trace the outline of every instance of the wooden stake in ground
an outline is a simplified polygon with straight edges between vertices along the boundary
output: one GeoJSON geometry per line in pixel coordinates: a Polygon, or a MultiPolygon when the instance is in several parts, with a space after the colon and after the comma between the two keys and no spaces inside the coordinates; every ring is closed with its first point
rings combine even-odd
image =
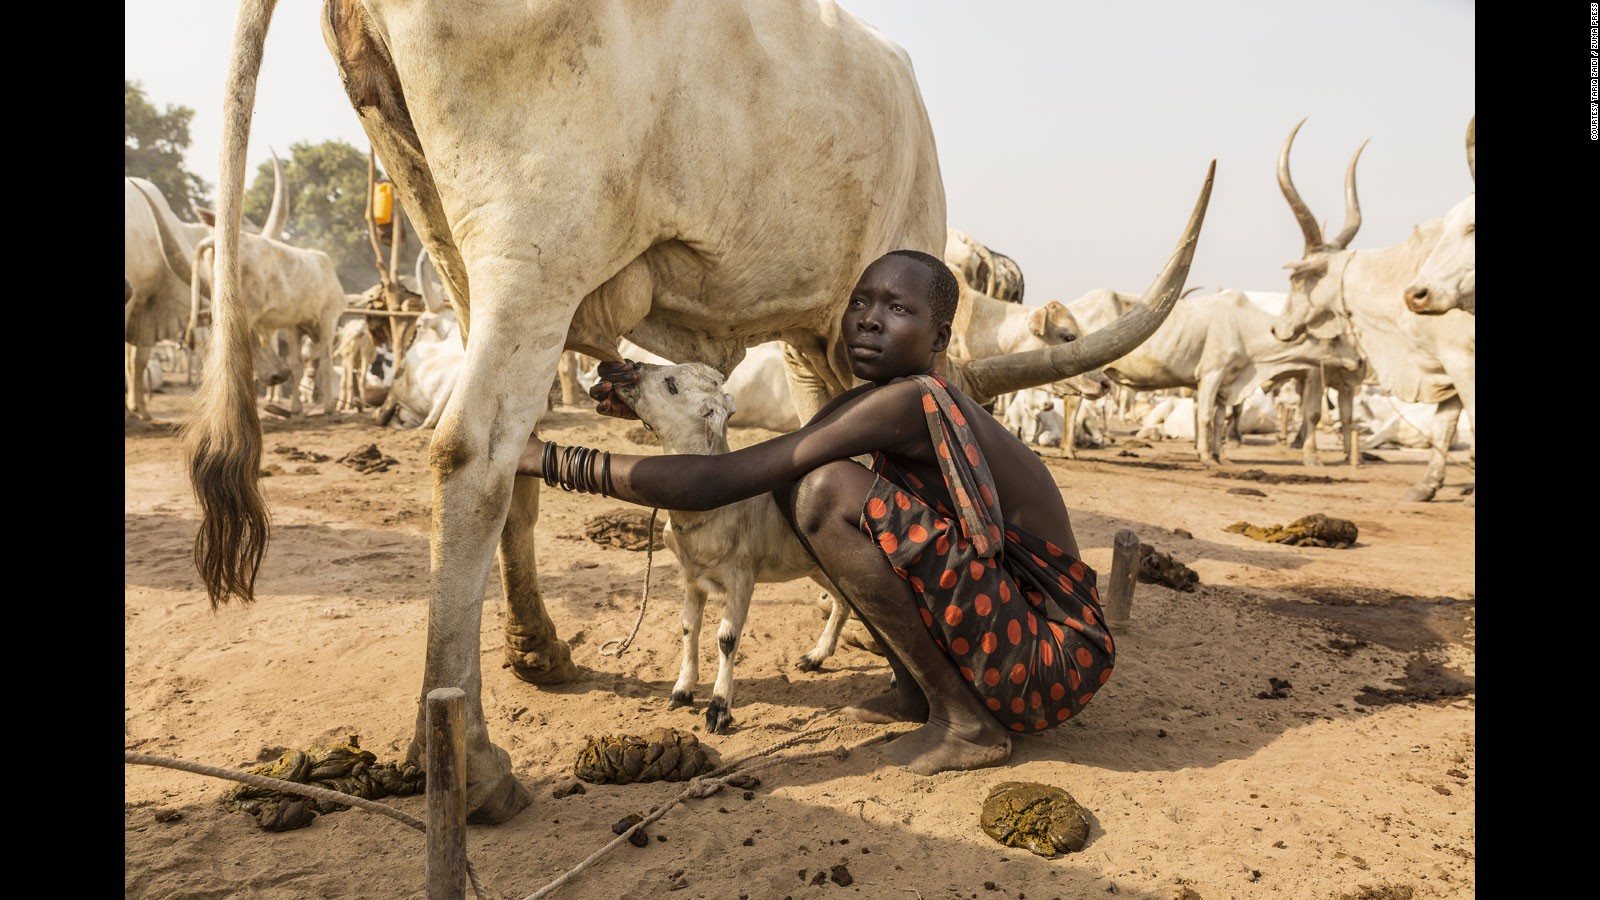
{"type": "Polygon", "coordinates": [[[1113,543],[1113,559],[1106,594],[1106,603],[1104,609],[1108,626],[1115,628],[1128,626],[1130,620],[1132,599],[1137,578],[1139,562],[1139,540],[1137,534],[1130,529],[1121,529],[1116,533],[1113,543]]]}
{"type": "Polygon", "coordinates": [[[427,799],[426,864],[427,900],[465,900],[466,878],[466,849],[465,842],[467,770],[465,764],[465,694],[461,688],[432,689],[426,698],[429,729],[427,745],[427,799]]]}

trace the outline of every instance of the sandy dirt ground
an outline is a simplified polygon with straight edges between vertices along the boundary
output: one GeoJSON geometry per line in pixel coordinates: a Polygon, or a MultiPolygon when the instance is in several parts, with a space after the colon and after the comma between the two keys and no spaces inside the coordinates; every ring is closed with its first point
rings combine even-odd
{"type": "MultiPolygon", "coordinates": [[[[1329,435],[1320,470],[1263,436],[1250,436],[1221,473],[1205,470],[1180,442],[1135,446],[1131,428],[1112,428],[1118,442],[1069,462],[1044,451],[1069,508],[1086,561],[1108,579],[1114,534],[1125,527],[1200,576],[1194,592],[1140,583],[1111,680],[1081,716],[1040,736],[1020,737],[1006,766],[925,777],[881,761],[870,742],[909,728],[853,723],[835,709],[887,686],[882,658],[847,645],[817,674],[795,668],[823,624],[810,581],[758,586],[740,648],[731,733],[705,732],[720,604],[709,604],[702,639],[702,683],[693,708],[667,708],[679,661],[680,572],[670,552],[655,552],[649,601],[639,636],[620,658],[599,651],[634,626],[648,557],[586,538],[585,525],[599,513],[640,509],[599,497],[546,491],[537,549],[545,602],[580,671],[570,683],[536,688],[502,667],[504,604],[497,577],[484,593],[481,642],[483,704],[492,736],[536,799],[510,822],[468,828],[467,856],[487,886],[506,900],[529,897],[614,839],[613,823],[673,801],[683,784],[587,785],[584,793],[554,798],[589,738],[669,727],[693,733],[725,763],[840,750],[764,768],[758,786],[680,803],[650,827],[647,846],[620,845],[552,894],[566,900],[645,898],[1015,898],[1396,900],[1475,897],[1475,511],[1463,502],[1474,475],[1454,464],[1435,503],[1406,504],[1400,496],[1424,471],[1423,451],[1394,450],[1357,469],[1338,465],[1329,435]],[[1091,829],[1083,850],[1048,858],[998,844],[979,828],[980,808],[993,786],[1012,779],[1061,787],[1086,807],[1091,829]],[[1230,523],[1282,524],[1315,512],[1354,521],[1360,540],[1348,550],[1268,544],[1225,530],[1230,523]],[[772,755],[772,747],[828,725],[835,727],[772,755]],[[1216,477],[1256,470],[1268,480],[1216,477]]],[[[190,396],[177,386],[152,398],[156,425],[129,424],[125,440],[125,748],[144,754],[239,770],[354,736],[384,764],[404,760],[420,693],[428,604],[429,432],[381,430],[363,415],[266,420],[265,463],[281,469],[264,483],[275,526],[252,606],[210,609],[190,557],[198,518],[173,424],[186,414],[190,396]],[[335,460],[372,443],[397,464],[365,475],[335,460]]],[[[425,835],[361,808],[328,813],[297,830],[271,833],[221,802],[235,783],[160,766],[126,766],[124,895],[133,898],[424,898],[425,835]]],[[[550,438],[625,452],[658,452],[628,436],[638,425],[561,407],[540,428],[550,438]]],[[[425,796],[380,801],[422,819],[425,796]]],[[[735,447],[770,434],[735,428],[735,447]]]]}

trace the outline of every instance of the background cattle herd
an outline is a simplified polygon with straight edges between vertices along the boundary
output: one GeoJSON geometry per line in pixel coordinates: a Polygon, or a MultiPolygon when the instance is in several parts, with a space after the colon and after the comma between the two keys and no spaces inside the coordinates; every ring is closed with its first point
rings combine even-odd
{"type": "MultiPolygon", "coordinates": [[[[1403,247],[1365,253],[1402,255],[1411,274],[1386,305],[1376,296],[1365,320],[1344,297],[1333,297],[1332,327],[1301,328],[1285,341],[1292,292],[1316,303],[1306,283],[1327,269],[1318,257],[1358,253],[1344,249],[1360,225],[1353,158],[1346,178],[1350,207],[1344,231],[1325,242],[1287,175],[1292,131],[1279,158],[1280,185],[1306,235],[1307,260],[1289,264],[1288,292],[1190,286],[1158,330],[1133,352],[1093,372],[992,398],[993,413],[1026,443],[1077,459],[1077,449],[1109,447],[1120,429],[1137,440],[1193,441],[1201,463],[1223,463],[1225,446],[1256,434],[1302,450],[1305,465],[1321,465],[1315,433],[1338,436],[1341,460],[1359,466],[1363,451],[1395,447],[1446,452],[1472,449],[1473,198],[1418,228],[1426,254],[1403,247]],[[1441,325],[1419,339],[1406,340],[1406,327],[1441,325]],[[1445,386],[1418,391],[1430,372],[1445,386]]],[[[247,244],[246,278],[253,277],[254,369],[264,410],[290,418],[319,406],[325,414],[364,413],[388,428],[432,428],[439,421],[466,356],[454,309],[425,249],[399,285],[405,297],[397,350],[375,288],[362,294],[344,294],[321,252],[277,241],[284,187],[277,159],[274,213],[247,244]]],[[[126,415],[148,421],[147,394],[198,385],[210,341],[211,225],[181,221],[151,182],[128,176],[126,415]]],[[[1071,301],[1025,306],[1023,274],[1017,261],[952,227],[942,255],[964,290],[950,352],[979,359],[1069,342],[1118,318],[1139,298],[1112,290],[1093,290],[1071,301]]],[[[788,432],[802,424],[789,390],[781,340],[754,344],[723,382],[734,408],[729,425],[788,432]]],[[[599,360],[570,349],[562,354],[549,405],[583,406],[599,360]]],[[[623,337],[616,350],[624,358],[662,364],[675,363],[623,337]]],[[[1444,463],[1439,461],[1407,499],[1429,500],[1444,463]]],[[[1473,130],[1468,127],[1467,162],[1473,163],[1473,130]]]]}

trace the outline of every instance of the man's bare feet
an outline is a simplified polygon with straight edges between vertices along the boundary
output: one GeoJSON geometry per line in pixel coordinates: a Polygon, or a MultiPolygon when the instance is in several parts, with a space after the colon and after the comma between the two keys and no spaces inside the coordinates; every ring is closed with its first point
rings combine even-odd
{"type": "Polygon", "coordinates": [[[959,734],[946,723],[931,721],[921,727],[889,742],[880,752],[889,761],[908,767],[919,774],[929,775],[948,770],[969,770],[1000,765],[1008,759],[1011,751],[1010,737],[996,723],[993,729],[985,729],[979,734],[969,737],[959,734]]]}
{"type": "Polygon", "coordinates": [[[860,703],[845,707],[843,711],[860,721],[877,724],[890,724],[902,722],[927,722],[929,709],[925,698],[919,693],[913,698],[897,688],[892,689],[860,703]]]}

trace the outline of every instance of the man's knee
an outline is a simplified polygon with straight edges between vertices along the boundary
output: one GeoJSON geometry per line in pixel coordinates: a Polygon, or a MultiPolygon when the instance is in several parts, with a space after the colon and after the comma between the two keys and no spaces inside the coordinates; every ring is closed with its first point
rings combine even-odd
{"type": "Polygon", "coordinates": [[[807,539],[844,526],[854,527],[854,519],[858,518],[869,484],[863,477],[871,478],[871,474],[857,463],[841,459],[816,468],[789,486],[773,493],[780,507],[798,533],[807,539]]]}

